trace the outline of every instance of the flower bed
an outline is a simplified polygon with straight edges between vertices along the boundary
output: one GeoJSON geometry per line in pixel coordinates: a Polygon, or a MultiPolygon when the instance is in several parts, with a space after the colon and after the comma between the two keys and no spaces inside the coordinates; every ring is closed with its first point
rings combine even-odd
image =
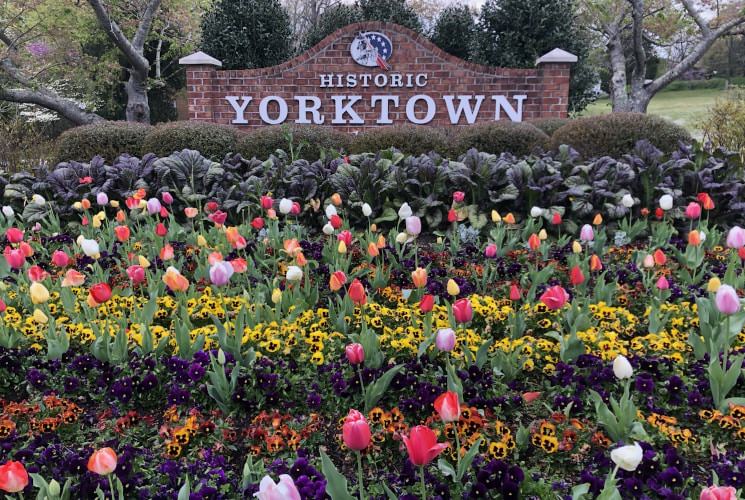
{"type": "Polygon", "coordinates": [[[449,221],[438,234],[423,232],[421,220],[405,202],[382,222],[383,206],[349,202],[338,194],[307,202],[265,194],[237,209],[180,187],[178,198],[165,190],[131,189],[121,200],[103,190],[104,180],[82,175],[66,199],[58,189],[53,211],[45,198],[29,193],[25,217],[5,206],[0,228],[5,236],[0,331],[0,490],[51,499],[120,496],[127,498],[353,498],[552,498],[732,498],[745,484],[745,404],[742,371],[745,315],[736,292],[744,286],[745,229],[719,227],[710,220],[719,200],[700,193],[696,201],[664,195],[657,206],[642,205],[629,191],[618,199],[623,211],[611,227],[596,213],[589,224],[573,224],[562,209],[537,207],[517,215],[481,207],[479,230],[470,225],[468,193],[455,192],[442,209],[449,221]]]}

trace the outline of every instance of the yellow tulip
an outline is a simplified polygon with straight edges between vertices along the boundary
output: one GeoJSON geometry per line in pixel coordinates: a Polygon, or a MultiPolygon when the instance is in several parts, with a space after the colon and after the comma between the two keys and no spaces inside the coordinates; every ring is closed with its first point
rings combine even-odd
{"type": "Polygon", "coordinates": [[[81,202],[78,201],[73,203],[73,208],[78,211],[82,211],[83,207],[81,202]]]}
{"type": "Polygon", "coordinates": [[[199,234],[197,238],[197,245],[201,247],[206,247],[207,245],[207,241],[205,237],[203,235],[199,234]]]}
{"type": "Polygon", "coordinates": [[[150,267],[150,263],[148,259],[141,255],[139,255],[138,258],[138,263],[141,267],[145,268],[149,268],[150,267]]]}
{"type": "Polygon", "coordinates": [[[115,208],[119,208],[120,204],[119,201],[115,200],[111,200],[109,203],[111,207],[115,208]]]}
{"type": "Polygon", "coordinates": [[[572,245],[572,249],[573,253],[578,254],[582,252],[582,247],[578,240],[577,242],[576,240],[575,240],[572,245]]]}
{"type": "Polygon", "coordinates": [[[492,210],[491,213],[491,219],[493,223],[498,223],[502,221],[502,219],[498,212],[496,210],[492,210]]]}
{"type": "Polygon", "coordinates": [[[343,241],[339,241],[338,248],[338,253],[342,254],[346,254],[347,252],[347,246],[345,242],[343,241]]]}
{"type": "Polygon", "coordinates": [[[721,282],[719,278],[715,276],[710,279],[707,285],[707,291],[711,293],[713,293],[717,292],[721,285],[721,282]]]}
{"type": "Polygon", "coordinates": [[[545,241],[548,237],[547,233],[545,229],[541,229],[538,234],[538,236],[541,241],[545,241]]]}
{"type": "Polygon", "coordinates": [[[453,279],[449,279],[447,283],[447,292],[452,296],[456,296],[460,293],[460,289],[458,285],[453,279]]]}
{"type": "Polygon", "coordinates": [[[50,299],[50,295],[48,289],[42,284],[38,282],[33,282],[29,288],[29,291],[31,298],[33,304],[41,304],[46,302],[50,299]]]}
{"type": "Polygon", "coordinates": [[[377,225],[374,223],[370,225],[370,231],[374,233],[375,232],[377,232],[377,225]]]}
{"type": "Polygon", "coordinates": [[[279,288],[275,288],[272,293],[271,298],[271,299],[274,304],[277,304],[281,301],[282,297],[282,293],[280,289],[279,288]]]}
{"type": "Polygon", "coordinates": [[[48,321],[48,317],[44,313],[44,312],[37,308],[36,308],[33,313],[33,320],[41,324],[46,324],[48,321]]]}

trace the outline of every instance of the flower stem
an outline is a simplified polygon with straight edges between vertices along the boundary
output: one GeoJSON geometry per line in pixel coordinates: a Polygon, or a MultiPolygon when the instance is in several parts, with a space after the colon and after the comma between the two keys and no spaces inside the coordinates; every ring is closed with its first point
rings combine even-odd
{"type": "Polygon", "coordinates": [[[361,369],[358,364],[357,371],[361,388],[361,392],[364,400],[366,399],[365,388],[363,378],[362,376],[361,369]]]}
{"type": "Polygon", "coordinates": [[[366,497],[364,487],[363,473],[361,453],[360,451],[356,451],[357,462],[358,468],[358,478],[359,496],[360,500],[364,500],[366,497]]]}
{"type": "Polygon", "coordinates": [[[426,492],[426,488],[424,470],[424,465],[420,466],[420,474],[421,488],[422,500],[426,500],[427,497],[426,492]]]}
{"type": "Polygon", "coordinates": [[[107,477],[109,484],[111,495],[112,500],[115,500],[116,498],[114,490],[114,487],[112,479],[112,475],[111,473],[107,475],[107,477]]]}
{"type": "Polygon", "coordinates": [[[453,422],[455,432],[456,450],[456,474],[460,469],[460,462],[461,458],[460,453],[460,448],[459,433],[458,422],[456,421],[457,422],[453,422]]]}

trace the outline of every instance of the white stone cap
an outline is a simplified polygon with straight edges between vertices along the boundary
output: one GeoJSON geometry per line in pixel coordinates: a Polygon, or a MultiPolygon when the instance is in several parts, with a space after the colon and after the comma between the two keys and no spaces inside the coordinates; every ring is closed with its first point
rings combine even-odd
{"type": "Polygon", "coordinates": [[[576,63],[579,57],[559,48],[556,48],[540,57],[536,61],[536,65],[546,63],[576,63]]]}
{"type": "Polygon", "coordinates": [[[201,51],[197,52],[179,59],[179,65],[206,65],[220,67],[222,66],[222,62],[207,54],[201,51]]]}

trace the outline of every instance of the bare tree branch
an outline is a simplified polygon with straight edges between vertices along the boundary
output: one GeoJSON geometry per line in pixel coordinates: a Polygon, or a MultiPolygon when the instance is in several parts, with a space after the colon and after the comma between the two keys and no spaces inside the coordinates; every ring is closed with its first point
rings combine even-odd
{"type": "MultiPolygon", "coordinates": [[[[147,60],[128,39],[116,22],[111,19],[105,7],[100,0],[88,0],[95,13],[100,25],[107,33],[109,37],[118,48],[122,51],[137,72],[147,75],[149,71],[149,64],[147,60]]],[[[153,0],[159,2],[160,0],[153,0]]]]}
{"type": "Polygon", "coordinates": [[[643,83],[646,73],[646,62],[647,56],[643,44],[644,25],[643,27],[644,8],[642,0],[630,0],[632,7],[633,31],[634,65],[632,74],[633,84],[637,84],[639,82],[643,83]]]}
{"type": "Polygon", "coordinates": [[[132,42],[136,49],[142,52],[148,34],[152,25],[156,13],[161,3],[161,0],[150,0],[142,16],[142,19],[134,37],[132,42]]]}
{"type": "Polygon", "coordinates": [[[692,0],[680,0],[688,14],[691,16],[700,29],[704,36],[708,36],[711,31],[711,29],[699,10],[697,9],[692,0]]]}
{"type": "Polygon", "coordinates": [[[23,89],[11,89],[0,87],[0,100],[18,103],[27,103],[34,104],[55,111],[69,120],[79,125],[94,123],[103,120],[99,115],[82,110],[74,101],[56,96],[50,95],[45,92],[23,89]]]}

